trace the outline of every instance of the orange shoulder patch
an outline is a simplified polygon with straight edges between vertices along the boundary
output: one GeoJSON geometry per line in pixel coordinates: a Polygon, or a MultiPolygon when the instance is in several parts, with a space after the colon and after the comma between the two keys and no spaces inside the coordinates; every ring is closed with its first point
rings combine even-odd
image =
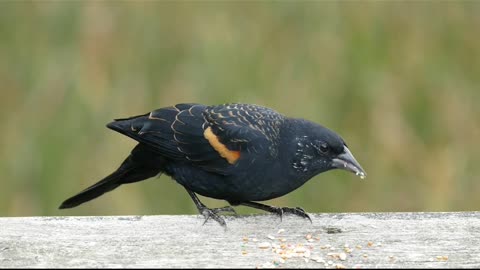
{"type": "Polygon", "coordinates": [[[212,147],[219,153],[221,157],[225,158],[228,162],[228,163],[233,164],[240,158],[240,151],[233,151],[228,149],[225,145],[221,143],[216,135],[212,132],[211,127],[208,127],[204,132],[204,136],[209,142],[212,147]]]}

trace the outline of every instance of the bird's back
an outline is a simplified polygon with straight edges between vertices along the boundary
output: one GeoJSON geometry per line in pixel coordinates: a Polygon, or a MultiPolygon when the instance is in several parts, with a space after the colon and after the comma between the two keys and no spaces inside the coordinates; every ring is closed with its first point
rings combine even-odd
{"type": "MultiPolygon", "coordinates": [[[[283,195],[286,191],[263,187],[271,185],[270,181],[282,181],[281,174],[282,169],[278,161],[281,138],[280,133],[285,120],[284,116],[269,108],[248,104],[228,104],[213,106],[206,106],[198,104],[178,104],[171,107],[162,108],[143,115],[117,120],[106,126],[132,138],[150,147],[168,160],[165,172],[170,175],[182,185],[200,194],[214,198],[238,200],[242,199],[257,200],[283,195]]],[[[285,188],[277,185],[279,189],[285,188]]]]}

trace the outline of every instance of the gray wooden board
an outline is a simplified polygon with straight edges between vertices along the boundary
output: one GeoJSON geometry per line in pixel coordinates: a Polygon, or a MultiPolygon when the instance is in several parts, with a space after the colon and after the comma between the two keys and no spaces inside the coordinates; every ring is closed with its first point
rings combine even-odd
{"type": "Polygon", "coordinates": [[[416,267],[455,268],[467,268],[480,267],[480,212],[459,212],[455,213],[370,213],[312,214],[313,223],[295,216],[285,216],[282,221],[274,215],[232,216],[225,217],[228,226],[226,231],[214,221],[209,221],[202,227],[203,216],[116,216],[82,217],[34,217],[0,218],[0,267],[135,267],[156,268],[161,267],[192,268],[228,268],[232,267],[245,268],[296,267],[309,268],[412,268],[416,267]]]}

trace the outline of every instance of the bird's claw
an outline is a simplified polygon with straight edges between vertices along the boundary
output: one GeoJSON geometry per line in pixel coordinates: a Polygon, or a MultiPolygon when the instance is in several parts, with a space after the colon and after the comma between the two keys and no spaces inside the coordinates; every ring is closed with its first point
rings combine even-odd
{"type": "Polygon", "coordinates": [[[216,208],[211,209],[215,214],[224,213],[229,212],[227,213],[232,213],[233,215],[238,216],[238,215],[234,208],[230,206],[224,206],[226,207],[216,208]]]}
{"type": "Polygon", "coordinates": [[[207,208],[205,208],[200,211],[203,216],[204,216],[205,220],[203,224],[201,225],[205,225],[207,221],[211,218],[217,222],[223,227],[226,228],[226,223],[224,219],[217,214],[215,210],[207,208]]]}
{"type": "Polygon", "coordinates": [[[275,207],[275,213],[280,216],[281,221],[285,212],[286,213],[287,213],[296,215],[307,219],[312,223],[312,220],[309,214],[303,209],[299,207],[292,208],[288,207],[275,207]]]}
{"type": "Polygon", "coordinates": [[[216,208],[212,208],[212,209],[205,207],[199,212],[204,216],[205,220],[203,224],[204,225],[211,218],[217,222],[223,227],[226,228],[226,224],[225,220],[221,217],[220,218],[219,213],[225,212],[229,212],[235,214],[233,215],[237,216],[237,214],[233,207],[229,206],[224,206],[226,207],[216,208]]]}

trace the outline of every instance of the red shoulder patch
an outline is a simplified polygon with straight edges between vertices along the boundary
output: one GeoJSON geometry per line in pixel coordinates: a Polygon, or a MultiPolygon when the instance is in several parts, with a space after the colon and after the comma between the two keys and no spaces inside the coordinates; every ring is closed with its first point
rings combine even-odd
{"type": "Polygon", "coordinates": [[[230,164],[235,164],[236,162],[240,157],[240,151],[235,151],[228,149],[225,145],[221,143],[216,135],[212,132],[211,127],[208,127],[204,132],[204,136],[208,141],[213,148],[219,153],[221,157],[225,158],[230,164]]]}

